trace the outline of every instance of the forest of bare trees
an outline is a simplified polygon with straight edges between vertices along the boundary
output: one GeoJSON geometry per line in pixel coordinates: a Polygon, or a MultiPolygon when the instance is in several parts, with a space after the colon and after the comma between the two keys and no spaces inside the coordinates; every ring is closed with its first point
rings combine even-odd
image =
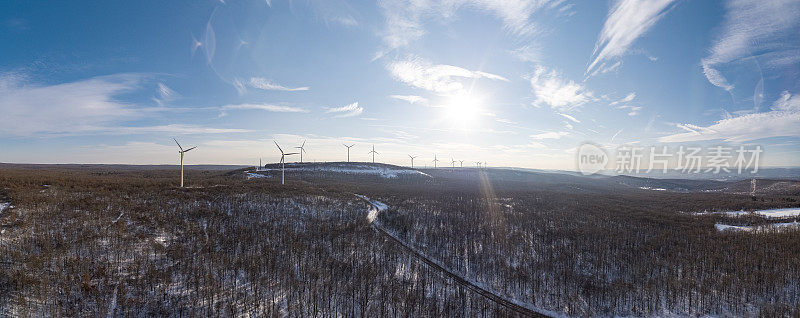
{"type": "Polygon", "coordinates": [[[798,193],[750,196],[740,194],[656,192],[574,177],[473,172],[451,175],[431,173],[432,177],[384,179],[376,177],[297,176],[284,187],[271,178],[246,180],[241,172],[188,171],[192,187],[180,190],[174,186],[174,171],[117,171],[110,169],[40,169],[4,168],[0,170],[0,197],[14,205],[0,213],[0,315],[23,316],[142,316],[253,316],[330,317],[511,316],[518,314],[458,284],[371,227],[366,217],[370,205],[353,194],[364,194],[389,205],[376,219],[386,230],[454,272],[510,300],[551,313],[570,316],[759,315],[800,315],[800,231],[745,233],[715,231],[713,224],[726,216],[684,213],[695,211],[797,206],[798,193]]]}
{"type": "Polygon", "coordinates": [[[430,316],[493,316],[506,314],[505,309],[465,290],[401,251],[397,246],[380,237],[366,222],[367,204],[353,195],[299,186],[280,188],[268,183],[242,183],[242,179],[210,176],[196,188],[181,190],[172,187],[164,172],[94,174],[58,171],[50,173],[5,170],[0,176],[0,187],[16,206],[0,215],[3,232],[0,239],[0,315],[23,316],[131,316],[314,316],[407,317],[430,316]]]}

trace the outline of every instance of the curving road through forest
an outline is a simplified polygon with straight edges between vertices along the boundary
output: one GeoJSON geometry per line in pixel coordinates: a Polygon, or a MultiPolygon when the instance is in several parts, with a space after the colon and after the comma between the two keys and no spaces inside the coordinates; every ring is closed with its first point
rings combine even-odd
{"type": "Polygon", "coordinates": [[[372,227],[384,236],[392,241],[396,242],[417,259],[432,268],[438,271],[458,284],[474,292],[499,305],[523,316],[530,317],[550,317],[550,316],[533,310],[515,302],[507,299],[486,288],[479,285],[451,271],[438,262],[430,258],[420,251],[387,231],[380,223],[376,221],[378,214],[389,207],[385,204],[371,199],[365,196],[356,194],[356,196],[364,200],[370,204],[371,208],[367,215],[367,218],[372,227]]]}

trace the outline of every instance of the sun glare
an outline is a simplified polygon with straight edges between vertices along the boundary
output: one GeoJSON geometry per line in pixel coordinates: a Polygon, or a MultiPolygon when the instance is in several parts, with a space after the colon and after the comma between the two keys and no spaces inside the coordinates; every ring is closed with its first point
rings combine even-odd
{"type": "Polygon", "coordinates": [[[474,124],[481,112],[482,103],[482,99],[473,95],[464,93],[452,96],[449,97],[443,105],[445,118],[453,124],[456,125],[467,126],[471,124],[474,124]]]}

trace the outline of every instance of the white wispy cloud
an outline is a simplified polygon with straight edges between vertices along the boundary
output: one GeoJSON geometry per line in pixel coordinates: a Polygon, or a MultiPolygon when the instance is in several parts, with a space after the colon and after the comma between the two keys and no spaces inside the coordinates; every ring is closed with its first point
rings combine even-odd
{"type": "Polygon", "coordinates": [[[158,97],[153,98],[156,103],[161,106],[166,102],[173,100],[179,96],[176,92],[163,83],[157,83],[157,91],[158,97]]]}
{"type": "Polygon", "coordinates": [[[360,115],[364,111],[363,107],[359,106],[358,101],[353,103],[339,107],[334,107],[326,108],[326,113],[330,113],[335,114],[334,117],[336,118],[351,117],[360,115]]]}
{"type": "Polygon", "coordinates": [[[252,77],[249,82],[249,86],[260,89],[265,90],[291,91],[306,91],[310,89],[309,87],[287,87],[273,82],[264,78],[258,77],[252,77]]]}
{"type": "Polygon", "coordinates": [[[734,87],[719,69],[722,65],[755,56],[767,66],[776,67],[783,67],[800,62],[800,51],[796,45],[785,45],[789,43],[796,43],[800,38],[797,30],[800,26],[800,2],[793,0],[730,0],[725,3],[726,13],[721,33],[714,42],[709,55],[702,60],[703,71],[709,81],[714,85],[729,91],[734,87]]]}
{"type": "Polygon", "coordinates": [[[787,91],[783,91],[779,99],[775,103],[772,109],[776,111],[781,111],[800,112],[800,96],[791,94],[787,91]]]}
{"type": "MultiPolygon", "coordinates": [[[[616,0],[612,6],[597,41],[593,54],[593,59],[585,73],[590,75],[596,67],[608,70],[608,66],[604,65],[609,61],[625,54],[636,39],[642,36],[666,14],[675,2],[675,0],[616,0]]],[[[612,69],[618,67],[612,65],[612,69]]]]}
{"type": "Polygon", "coordinates": [[[635,116],[639,114],[643,107],[639,106],[625,105],[620,105],[616,107],[616,109],[627,110],[628,112],[628,116],[635,116]]]}
{"type": "Polygon", "coordinates": [[[687,131],[658,138],[660,142],[687,142],[713,140],[722,140],[732,142],[741,142],[773,137],[800,137],[800,98],[785,91],[768,112],[747,114],[736,117],[731,117],[720,120],[711,125],[705,127],[688,124],[676,124],[677,127],[687,131]]]}
{"type": "Polygon", "coordinates": [[[613,106],[620,104],[627,103],[628,103],[634,100],[636,96],[636,94],[637,93],[634,92],[630,93],[623,98],[618,100],[613,101],[608,105],[613,106]]]}
{"type": "Polygon", "coordinates": [[[539,107],[546,105],[560,112],[567,112],[583,105],[588,102],[596,100],[593,93],[582,85],[571,80],[564,79],[562,75],[554,70],[550,70],[538,65],[530,79],[530,83],[536,98],[532,105],[539,107]]]}
{"type": "Polygon", "coordinates": [[[517,122],[504,118],[495,118],[495,122],[496,121],[501,123],[514,125],[518,124],[517,122]]]}
{"type": "Polygon", "coordinates": [[[636,93],[632,92],[625,96],[624,98],[610,102],[609,105],[611,106],[615,106],[616,109],[624,110],[628,110],[628,116],[635,116],[639,114],[639,113],[644,107],[627,104],[631,102],[636,98],[636,93]]]}
{"type": "Polygon", "coordinates": [[[176,97],[177,93],[166,85],[162,83],[158,83],[158,89],[159,97],[162,99],[171,99],[176,97]]]}
{"type": "Polygon", "coordinates": [[[76,130],[83,126],[105,124],[121,120],[137,118],[139,114],[127,104],[116,99],[120,95],[140,88],[144,76],[135,74],[125,74],[97,77],[73,82],[51,85],[38,85],[25,82],[22,76],[8,74],[0,76],[0,126],[0,133],[14,135],[26,135],[44,132],[59,132],[76,130]]]}
{"type": "Polygon", "coordinates": [[[232,84],[237,91],[238,95],[243,95],[247,92],[247,88],[245,82],[238,78],[234,78],[232,81],[232,84]]]}
{"type": "Polygon", "coordinates": [[[783,136],[800,137],[800,133],[797,127],[800,127],[800,113],[796,112],[792,113],[784,114],[777,112],[767,112],[763,113],[750,114],[728,119],[721,120],[712,125],[705,127],[708,132],[694,131],[670,135],[659,138],[659,142],[686,142],[712,140],[717,140],[719,139],[731,142],[740,142],[754,140],[771,137],[779,137],[783,136]]]}
{"type": "Polygon", "coordinates": [[[541,48],[537,46],[531,44],[526,45],[510,51],[509,52],[511,55],[523,61],[528,62],[532,62],[536,63],[540,62],[542,57],[541,48]]]}
{"type": "Polygon", "coordinates": [[[385,27],[381,34],[387,50],[392,50],[406,46],[426,34],[425,23],[430,20],[440,21],[448,21],[454,18],[459,10],[468,9],[489,14],[499,19],[507,31],[515,35],[526,35],[533,34],[536,29],[531,17],[536,12],[544,8],[556,9],[563,5],[563,0],[451,0],[447,1],[425,0],[383,0],[379,2],[385,17],[385,27]]]}
{"type": "Polygon", "coordinates": [[[601,64],[601,66],[597,68],[591,73],[590,77],[592,77],[598,74],[604,74],[616,71],[622,64],[621,60],[613,64],[609,65],[605,63],[601,64]]]}
{"type": "Polygon", "coordinates": [[[559,115],[575,123],[580,123],[580,121],[574,117],[570,115],[562,113],[556,113],[559,115]]]}
{"type": "MultiPolygon", "coordinates": [[[[193,108],[139,107],[134,103],[119,101],[119,96],[142,89],[143,83],[151,76],[139,74],[120,74],[96,77],[72,82],[49,85],[43,85],[27,82],[24,76],[16,74],[0,74],[0,135],[17,135],[21,136],[40,135],[63,136],[93,134],[124,135],[155,133],[200,134],[240,133],[250,131],[243,129],[213,128],[195,125],[175,124],[140,126],[125,126],[126,121],[141,120],[160,112],[179,112],[215,109],[205,107],[193,108]]],[[[178,94],[162,83],[158,83],[157,88],[158,99],[163,101],[175,98],[178,94]]]]}
{"type": "Polygon", "coordinates": [[[355,27],[359,25],[358,17],[358,11],[353,8],[353,4],[349,1],[345,0],[307,0],[306,2],[316,15],[318,19],[320,19],[328,25],[335,24],[347,27],[355,27]]]}
{"type": "Polygon", "coordinates": [[[418,104],[427,105],[429,101],[427,98],[421,96],[413,95],[391,95],[388,97],[395,99],[402,100],[412,104],[418,104]]]}
{"type": "Polygon", "coordinates": [[[282,105],[264,104],[239,104],[225,105],[220,107],[220,113],[219,117],[227,116],[227,111],[234,110],[261,110],[269,112],[301,113],[306,113],[309,111],[302,108],[282,105]]]}
{"type": "Polygon", "coordinates": [[[535,134],[530,136],[530,138],[534,140],[555,139],[559,139],[562,137],[569,135],[569,133],[567,132],[544,132],[546,133],[535,134]]]}
{"type": "Polygon", "coordinates": [[[217,134],[240,133],[251,132],[254,130],[233,128],[217,128],[183,124],[170,124],[168,125],[144,126],[105,127],[91,127],[90,131],[114,135],[129,135],[136,134],[159,133],[182,134],[217,134]]]}
{"type": "Polygon", "coordinates": [[[464,86],[460,81],[464,79],[481,79],[481,78],[493,80],[507,81],[509,80],[501,76],[480,71],[473,71],[463,68],[455,66],[442,64],[433,64],[423,59],[416,57],[412,57],[407,59],[394,61],[388,64],[387,68],[396,80],[411,86],[442,94],[452,93],[458,91],[463,90],[464,86]]]}

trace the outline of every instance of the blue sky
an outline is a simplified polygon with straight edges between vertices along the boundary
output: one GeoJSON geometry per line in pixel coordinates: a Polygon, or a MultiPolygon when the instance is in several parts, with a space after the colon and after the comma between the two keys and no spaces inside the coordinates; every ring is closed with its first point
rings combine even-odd
{"type": "Polygon", "coordinates": [[[799,0],[670,1],[469,0],[299,1],[70,1],[7,1],[0,5],[0,162],[67,163],[174,163],[179,159],[172,138],[199,148],[186,156],[187,163],[251,164],[280,159],[272,139],[290,148],[307,139],[306,161],[345,160],[344,142],[354,144],[352,159],[366,161],[373,143],[382,162],[409,165],[407,154],[417,155],[416,165],[430,165],[434,155],[468,162],[485,161],[491,165],[574,170],[575,148],[588,141],[610,149],[624,144],[646,146],[762,145],[764,166],[800,166],[800,14],[799,0]]]}

